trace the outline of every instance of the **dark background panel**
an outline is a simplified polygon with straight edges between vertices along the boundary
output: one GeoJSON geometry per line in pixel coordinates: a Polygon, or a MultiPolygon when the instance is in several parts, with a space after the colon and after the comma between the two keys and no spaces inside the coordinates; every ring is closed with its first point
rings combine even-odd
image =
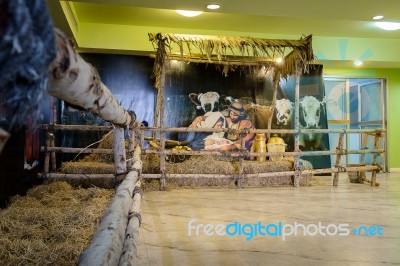
{"type": "MultiPolygon", "coordinates": [[[[314,96],[317,100],[322,101],[325,96],[325,90],[323,78],[323,65],[311,65],[308,72],[303,73],[300,80],[299,96],[300,100],[305,96],[314,96]]],[[[284,97],[294,102],[295,98],[295,83],[296,79],[292,76],[287,79],[288,80],[281,79],[280,83],[280,87],[284,97]]],[[[310,161],[313,165],[314,168],[329,168],[331,165],[330,155],[325,156],[304,156],[303,159],[310,161]]],[[[306,146],[301,149],[305,151],[316,150],[330,150],[329,142],[329,138],[328,134],[322,134],[322,148],[316,149],[313,147],[306,146]]],[[[326,112],[320,117],[320,124],[322,129],[327,129],[328,127],[326,112]]],[[[292,138],[290,144],[291,149],[294,145],[294,138],[292,138]]],[[[302,121],[303,117],[302,111],[299,114],[300,122],[302,121]]],[[[294,128],[294,123],[292,123],[292,128],[294,128]]],[[[326,111],[326,104],[324,104],[325,108],[326,111]]]]}
{"type": "MultiPolygon", "coordinates": [[[[135,111],[138,121],[147,121],[151,127],[153,125],[155,105],[157,92],[153,85],[152,72],[154,60],[148,57],[139,56],[104,54],[91,54],[81,54],[85,61],[91,64],[98,72],[102,82],[106,85],[123,108],[135,111]]],[[[99,131],[89,131],[85,132],[79,131],[62,131],[57,138],[59,145],[65,147],[85,147],[99,140],[107,132],[99,131]]],[[[71,111],[64,102],[60,101],[59,106],[59,120],[61,124],[100,125],[109,125],[110,123],[103,120],[97,116],[85,111],[71,111]]],[[[60,160],[65,161],[71,160],[75,158],[76,154],[62,154],[60,160]]]]}

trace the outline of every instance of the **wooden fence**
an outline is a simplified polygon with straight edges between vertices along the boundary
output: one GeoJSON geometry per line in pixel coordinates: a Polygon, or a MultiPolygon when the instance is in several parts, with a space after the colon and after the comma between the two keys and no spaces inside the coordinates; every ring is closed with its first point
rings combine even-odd
{"type": "MultiPolygon", "coordinates": [[[[337,187],[338,183],[339,173],[346,172],[357,172],[372,171],[371,180],[366,179],[364,174],[363,176],[364,180],[373,186],[377,186],[376,179],[376,174],[383,168],[376,163],[378,158],[385,150],[379,147],[379,139],[386,131],[382,129],[312,129],[290,130],[281,130],[255,129],[249,131],[256,133],[275,133],[304,134],[314,133],[333,134],[339,134],[339,139],[336,149],[323,151],[303,151],[271,152],[251,152],[247,150],[243,150],[228,152],[200,150],[198,151],[174,150],[166,149],[166,144],[180,145],[180,142],[172,140],[166,140],[161,133],[170,132],[215,132],[228,131],[228,129],[172,128],[155,128],[147,127],[134,130],[131,137],[132,141],[137,143],[142,149],[142,154],[158,154],[160,157],[160,174],[142,174],[142,178],[147,179],[160,179],[161,183],[161,189],[165,189],[166,183],[166,178],[215,178],[216,174],[167,174],[165,166],[166,157],[172,155],[220,155],[234,157],[239,161],[239,172],[236,178],[240,181],[244,178],[278,176],[294,176],[294,186],[299,186],[299,181],[301,176],[313,174],[315,175],[322,174],[333,173],[333,185],[337,187]],[[290,171],[270,173],[244,174],[242,165],[244,160],[250,156],[281,156],[293,156],[295,159],[294,170],[290,171]],[[330,168],[314,169],[301,170],[298,162],[301,157],[311,155],[336,155],[335,166],[330,168]],[[344,138],[346,134],[354,134],[356,133],[362,135],[364,141],[367,136],[374,136],[374,149],[347,150],[343,148],[344,138]],[[341,165],[341,157],[350,154],[373,154],[373,161],[371,165],[366,165],[363,161],[366,156],[361,156],[362,160],[359,165],[351,166],[347,166],[341,165]],[[157,150],[151,149],[143,149],[145,141],[150,141],[157,142],[157,150]],[[150,138],[145,136],[145,132],[159,133],[160,137],[159,139],[150,138]]],[[[46,147],[41,147],[41,150],[46,153],[46,158],[55,158],[54,153],[58,152],[69,153],[88,153],[111,154],[115,152],[111,149],[75,148],[55,147],[52,135],[50,131],[46,147]]],[[[62,130],[80,130],[84,131],[91,130],[102,130],[106,131],[113,130],[111,126],[60,125],[43,125],[42,128],[49,131],[62,130]]],[[[43,178],[80,178],[82,175],[69,174],[50,173],[48,165],[44,172],[38,175],[43,178]]],[[[98,177],[109,177],[113,175],[92,174],[94,175],[84,175],[85,178],[98,177]]],[[[221,177],[226,177],[231,178],[232,176],[218,175],[221,177]]],[[[56,164],[52,159],[52,165],[56,164]]],[[[241,182],[237,182],[239,188],[241,182]]],[[[53,166],[51,170],[55,170],[53,166]]]]}

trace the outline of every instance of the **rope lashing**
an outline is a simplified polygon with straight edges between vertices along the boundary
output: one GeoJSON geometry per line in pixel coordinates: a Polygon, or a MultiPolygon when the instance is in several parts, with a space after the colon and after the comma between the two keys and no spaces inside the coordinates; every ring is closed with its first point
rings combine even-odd
{"type": "Polygon", "coordinates": [[[132,195],[134,196],[137,192],[138,193],[142,196],[143,196],[143,191],[141,187],[137,186],[134,188],[132,195]]]}
{"type": "Polygon", "coordinates": [[[128,219],[130,219],[134,217],[136,217],[138,219],[139,223],[139,227],[141,226],[142,222],[142,218],[140,213],[133,211],[135,212],[129,212],[128,219]]]}

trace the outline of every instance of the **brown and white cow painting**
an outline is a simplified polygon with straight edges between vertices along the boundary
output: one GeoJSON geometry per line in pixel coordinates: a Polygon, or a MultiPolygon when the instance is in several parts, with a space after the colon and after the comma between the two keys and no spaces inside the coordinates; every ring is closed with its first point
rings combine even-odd
{"type": "Polygon", "coordinates": [[[219,104],[220,96],[217,92],[211,91],[210,92],[202,93],[196,94],[198,93],[191,93],[190,92],[189,97],[193,104],[194,103],[196,107],[196,111],[197,115],[202,115],[208,112],[212,112],[219,111],[219,104]]]}
{"type": "MultiPolygon", "coordinates": [[[[317,129],[322,128],[321,119],[325,113],[325,100],[320,101],[313,96],[304,96],[300,101],[300,118],[300,129],[317,129]]],[[[299,145],[304,147],[310,150],[318,150],[322,149],[322,140],[323,134],[319,133],[308,133],[306,134],[300,134],[300,141],[299,145]]]]}
{"type": "Polygon", "coordinates": [[[286,126],[290,126],[291,121],[294,108],[294,103],[287,99],[283,98],[283,99],[276,100],[275,109],[276,113],[275,118],[276,116],[276,125],[279,126],[285,127],[286,126]]]}
{"type": "MultiPolygon", "coordinates": [[[[294,103],[292,102],[288,99],[283,98],[281,99],[276,100],[275,107],[274,109],[275,113],[272,119],[272,128],[275,129],[292,129],[292,123],[294,111],[294,103]]],[[[294,135],[292,134],[287,133],[284,133],[280,134],[276,134],[284,140],[287,145],[287,151],[292,151],[294,147],[294,135]]]]}
{"type": "Polygon", "coordinates": [[[268,122],[270,117],[271,111],[271,107],[269,106],[265,106],[257,104],[252,103],[248,103],[244,105],[244,108],[249,117],[256,129],[267,129],[268,127],[268,122]]]}

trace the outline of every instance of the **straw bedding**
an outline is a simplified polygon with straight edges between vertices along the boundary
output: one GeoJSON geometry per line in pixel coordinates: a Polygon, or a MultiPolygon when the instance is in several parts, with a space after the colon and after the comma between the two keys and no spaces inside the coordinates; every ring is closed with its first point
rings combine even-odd
{"type": "MultiPolygon", "coordinates": [[[[166,180],[168,189],[175,189],[181,187],[236,187],[235,182],[239,173],[239,163],[236,159],[214,156],[191,156],[187,160],[178,163],[166,162],[166,180]],[[189,175],[204,174],[227,175],[227,177],[203,178],[179,178],[169,177],[169,174],[191,174],[189,175]]],[[[241,185],[245,187],[256,186],[289,186],[293,185],[293,177],[289,176],[280,176],[278,172],[289,171],[293,171],[293,160],[288,159],[279,161],[268,161],[262,162],[243,160],[243,173],[245,176],[241,181],[241,185]],[[277,175],[272,177],[247,177],[246,174],[271,173],[276,171],[277,175]]],[[[111,160],[107,162],[99,161],[91,161],[93,154],[77,162],[64,162],[59,170],[64,173],[83,174],[114,174],[114,165],[111,160]]],[[[143,166],[142,173],[147,174],[160,174],[160,159],[159,155],[153,154],[142,155],[143,166]]],[[[145,191],[161,189],[159,180],[144,180],[142,186],[145,191]]],[[[90,180],[91,184],[105,188],[114,186],[113,180],[109,178],[107,179],[90,180]]],[[[300,178],[300,186],[306,186],[311,185],[312,175],[300,178]]],[[[308,169],[313,167],[306,161],[302,160],[301,169],[308,169]]],[[[88,187],[87,180],[79,180],[79,182],[86,182],[83,186],[88,187]]],[[[73,180],[71,182],[78,182],[73,180]]]]}
{"type": "Polygon", "coordinates": [[[114,168],[115,168],[114,164],[98,162],[94,161],[80,161],[76,162],[63,162],[59,170],[61,173],[77,174],[110,174],[114,173],[114,168]]]}
{"type": "Polygon", "coordinates": [[[0,260],[3,265],[76,265],[79,256],[86,247],[95,231],[100,220],[114,193],[114,190],[99,189],[94,187],[87,189],[75,189],[65,182],[54,182],[49,184],[35,187],[28,191],[26,197],[15,196],[8,208],[0,210],[0,260]]]}
{"type": "MultiPolygon", "coordinates": [[[[238,177],[239,171],[239,164],[238,159],[221,156],[191,156],[182,162],[173,162],[174,160],[167,160],[165,164],[167,188],[172,189],[183,187],[201,187],[205,186],[226,187],[236,187],[235,182],[238,177]],[[227,175],[227,177],[204,178],[184,178],[170,177],[169,174],[187,174],[194,175],[198,174],[223,175],[227,175]]],[[[289,158],[287,160],[262,162],[243,160],[243,173],[245,176],[241,183],[242,186],[280,186],[293,185],[293,177],[289,176],[279,176],[279,172],[286,171],[292,171],[294,161],[289,158]],[[277,172],[277,175],[273,177],[246,177],[246,174],[271,173],[269,172],[277,172]]],[[[91,154],[76,162],[64,162],[59,170],[63,173],[76,174],[113,174],[114,170],[113,155],[91,154]]],[[[156,154],[147,154],[142,156],[143,165],[142,174],[160,174],[160,156],[156,154]]],[[[101,187],[112,187],[115,185],[112,178],[92,180],[71,180],[72,183],[77,182],[84,182],[82,186],[86,187],[92,184],[101,187]]],[[[145,190],[160,190],[160,181],[156,179],[151,180],[147,179],[142,181],[142,188],[145,190]]],[[[113,149],[113,143],[112,132],[103,137],[99,144],[98,148],[109,149],[113,149]]],[[[303,177],[300,181],[300,185],[310,185],[312,175],[308,177],[303,177]]],[[[303,168],[309,168],[308,166],[303,168]]]]}

